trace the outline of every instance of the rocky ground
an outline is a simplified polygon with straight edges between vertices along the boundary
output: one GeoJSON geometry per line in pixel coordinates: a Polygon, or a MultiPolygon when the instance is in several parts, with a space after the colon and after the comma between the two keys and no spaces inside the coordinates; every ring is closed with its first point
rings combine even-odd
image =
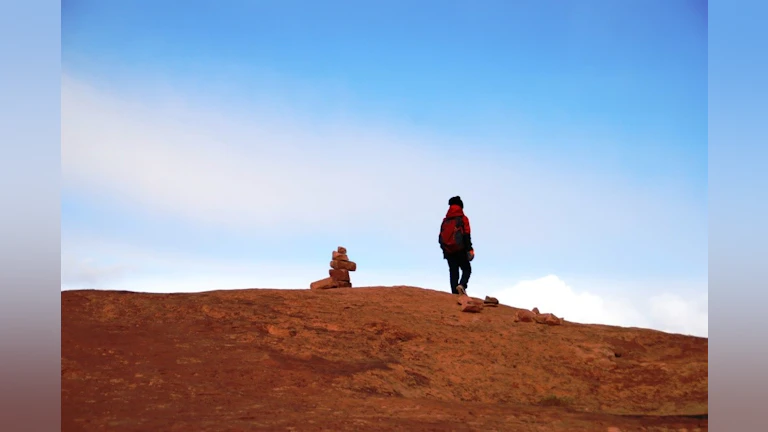
{"type": "Polygon", "coordinates": [[[514,320],[517,309],[503,305],[473,313],[460,312],[455,295],[407,286],[318,290],[273,290],[259,289],[186,294],[146,294],[106,291],[62,291],[62,431],[465,431],[691,431],[707,429],[708,370],[708,340],[643,329],[577,324],[548,325],[514,320]]]}

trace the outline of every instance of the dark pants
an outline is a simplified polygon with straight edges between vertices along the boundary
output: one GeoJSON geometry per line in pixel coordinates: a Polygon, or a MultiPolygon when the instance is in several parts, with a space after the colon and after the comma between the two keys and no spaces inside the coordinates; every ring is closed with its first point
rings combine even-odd
{"type": "Polygon", "coordinates": [[[471,265],[468,259],[466,252],[460,252],[458,253],[446,255],[446,259],[449,267],[451,290],[453,294],[458,294],[457,285],[462,285],[466,290],[471,273],[471,265]],[[461,270],[461,278],[459,281],[459,270],[461,270]]]}

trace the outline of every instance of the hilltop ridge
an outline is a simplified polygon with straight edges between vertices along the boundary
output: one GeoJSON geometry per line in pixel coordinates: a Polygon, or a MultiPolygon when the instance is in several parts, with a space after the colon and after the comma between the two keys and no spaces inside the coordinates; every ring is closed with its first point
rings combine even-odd
{"type": "Polygon", "coordinates": [[[476,314],[460,312],[455,295],[411,286],[344,288],[321,290],[246,289],[187,294],[153,294],[91,290],[62,292],[62,431],[194,430],[198,431],[275,430],[317,431],[396,430],[496,430],[603,431],[707,429],[708,339],[643,329],[579,324],[566,321],[556,326],[514,321],[516,308],[502,304],[476,314]]]}

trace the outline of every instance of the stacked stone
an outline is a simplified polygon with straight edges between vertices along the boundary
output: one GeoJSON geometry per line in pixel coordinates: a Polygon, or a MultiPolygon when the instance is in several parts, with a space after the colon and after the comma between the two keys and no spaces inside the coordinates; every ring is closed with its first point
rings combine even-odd
{"type": "Polygon", "coordinates": [[[346,248],[339,246],[337,250],[332,252],[332,259],[330,263],[329,275],[330,277],[314,282],[310,285],[310,289],[321,289],[344,288],[348,288],[352,287],[350,273],[356,271],[356,263],[349,260],[346,248]]]}
{"type": "Polygon", "coordinates": [[[515,312],[514,319],[515,322],[534,322],[553,326],[556,325],[562,325],[564,321],[564,318],[559,318],[553,314],[549,313],[541,314],[537,307],[532,310],[521,309],[515,312]]]}
{"type": "Polygon", "coordinates": [[[476,298],[469,297],[469,296],[465,294],[458,296],[457,303],[461,306],[460,309],[462,312],[466,312],[477,313],[482,311],[486,307],[498,307],[499,303],[498,299],[491,297],[486,296],[485,300],[481,300],[476,298]]]}

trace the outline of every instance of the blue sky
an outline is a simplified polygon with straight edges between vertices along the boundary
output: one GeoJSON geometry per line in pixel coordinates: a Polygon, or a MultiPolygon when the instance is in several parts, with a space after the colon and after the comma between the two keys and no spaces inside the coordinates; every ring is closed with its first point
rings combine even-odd
{"type": "Polygon", "coordinates": [[[331,250],[342,243],[360,268],[353,278],[355,285],[406,284],[446,290],[447,273],[434,237],[451,195],[461,194],[472,222],[478,257],[470,287],[476,295],[495,294],[515,306],[544,308],[579,320],[707,334],[707,4],[701,1],[465,2],[224,2],[66,1],[62,3],[62,287],[151,290],[199,290],[249,286],[303,288],[326,274],[331,250]]]}

